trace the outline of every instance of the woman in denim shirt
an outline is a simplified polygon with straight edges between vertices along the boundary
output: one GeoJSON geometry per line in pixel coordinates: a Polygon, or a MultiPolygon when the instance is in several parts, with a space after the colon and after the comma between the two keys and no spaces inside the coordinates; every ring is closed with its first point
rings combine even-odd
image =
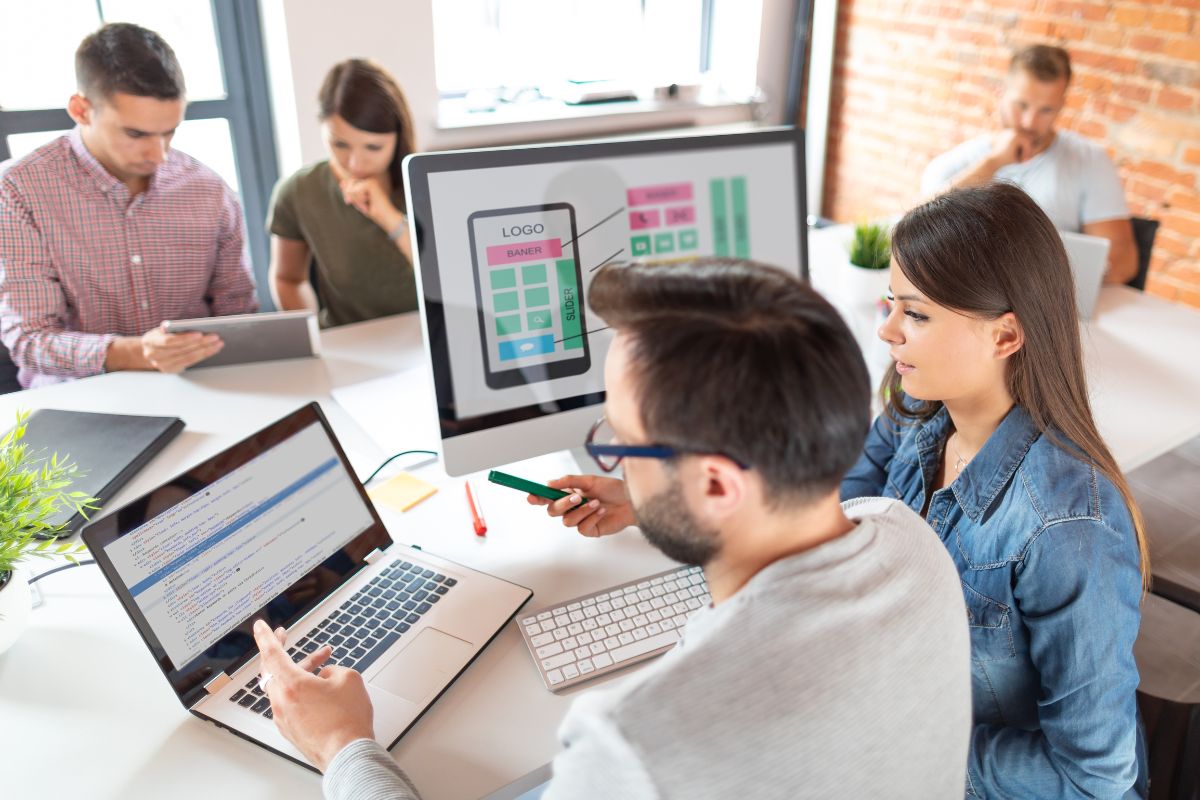
{"type": "Polygon", "coordinates": [[[896,361],[884,381],[885,413],[875,421],[861,457],[842,484],[842,499],[879,495],[900,499],[924,517],[944,543],[960,570],[971,632],[974,722],[966,795],[996,798],[1136,797],[1145,795],[1146,769],[1135,699],[1139,679],[1132,649],[1138,631],[1147,560],[1141,521],[1127,484],[1095,427],[1088,401],[1071,273],[1061,240],[1048,218],[1024,192],[1005,183],[946,193],[906,214],[893,232],[892,308],[879,333],[896,361]]]}

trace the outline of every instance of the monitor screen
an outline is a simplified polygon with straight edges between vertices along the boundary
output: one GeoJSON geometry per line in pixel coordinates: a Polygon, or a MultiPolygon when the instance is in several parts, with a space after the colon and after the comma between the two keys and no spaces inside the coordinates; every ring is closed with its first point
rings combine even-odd
{"type": "Polygon", "coordinates": [[[658,260],[721,256],[750,259],[806,276],[803,146],[801,132],[790,128],[745,133],[423,154],[406,159],[408,202],[418,236],[415,254],[446,469],[453,475],[579,444],[581,419],[598,416],[604,396],[603,369],[610,333],[586,303],[591,276],[605,264],[622,260],[658,260]],[[573,422],[565,428],[547,418],[573,412],[573,422]],[[503,430],[504,434],[490,446],[480,434],[503,430]],[[538,430],[510,426],[546,419],[538,430]]]}

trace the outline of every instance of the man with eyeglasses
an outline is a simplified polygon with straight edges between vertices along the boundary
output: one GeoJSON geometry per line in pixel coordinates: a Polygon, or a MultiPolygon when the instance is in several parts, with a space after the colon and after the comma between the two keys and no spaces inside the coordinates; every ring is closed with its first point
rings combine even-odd
{"type": "MultiPolygon", "coordinates": [[[[679,561],[703,566],[713,604],[694,613],[677,648],[627,681],[581,694],[559,729],[563,748],[544,798],[756,797],[963,797],[970,724],[969,645],[962,588],[946,549],[921,519],[899,502],[877,498],[838,503],[839,481],[859,455],[870,421],[868,375],[853,338],[832,307],[798,279],[781,271],[743,261],[707,260],[681,264],[608,266],[595,275],[588,302],[616,331],[605,365],[606,418],[589,436],[588,448],[604,470],[623,466],[625,480],[572,476],[559,482],[600,498],[564,518],[587,514],[589,534],[611,533],[636,521],[649,542],[679,561]],[[626,516],[604,514],[604,495],[618,493],[630,505],[626,516]]],[[[329,656],[327,648],[304,665],[293,664],[264,622],[254,629],[271,680],[267,690],[279,729],[323,771],[326,798],[413,798],[418,793],[386,751],[372,740],[370,703],[358,673],[326,666],[317,677],[303,670],[329,656]]],[[[579,501],[579,492],[551,508],[558,515],[579,501]]]]}

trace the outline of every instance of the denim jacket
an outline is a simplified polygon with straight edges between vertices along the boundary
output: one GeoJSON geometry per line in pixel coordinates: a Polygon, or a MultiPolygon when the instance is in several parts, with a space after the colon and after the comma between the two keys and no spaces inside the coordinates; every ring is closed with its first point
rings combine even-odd
{"type": "MultiPolygon", "coordinates": [[[[965,794],[990,798],[1140,797],[1145,795],[1147,773],[1135,699],[1139,678],[1132,650],[1140,622],[1140,560],[1131,516],[1117,488],[1090,465],[1054,444],[1038,431],[1026,411],[1016,405],[952,484],[933,493],[925,518],[948,549],[959,570],[968,612],[972,650],[973,727],[965,794]]],[[[944,407],[931,420],[898,426],[882,415],[875,421],[861,457],[841,484],[842,499],[876,495],[899,499],[920,514],[936,476],[951,421],[944,407]]]]}

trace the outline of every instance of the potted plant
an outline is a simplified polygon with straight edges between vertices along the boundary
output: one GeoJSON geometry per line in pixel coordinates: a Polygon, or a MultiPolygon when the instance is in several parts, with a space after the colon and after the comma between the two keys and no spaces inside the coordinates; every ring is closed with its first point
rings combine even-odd
{"type": "Polygon", "coordinates": [[[28,412],[17,414],[17,424],[0,439],[0,654],[16,640],[27,625],[32,605],[28,582],[18,569],[21,562],[36,558],[63,558],[76,564],[76,556],[85,549],[82,544],[64,543],[45,536],[62,530],[66,523],[49,523],[61,509],[70,508],[73,513],[86,513],[97,509],[96,498],[68,489],[78,474],[78,466],[53,454],[30,451],[21,441],[25,434],[28,412]]]}
{"type": "Polygon", "coordinates": [[[854,227],[853,236],[849,244],[849,276],[850,292],[853,299],[873,306],[882,300],[887,293],[890,277],[891,246],[888,225],[861,222],[854,227]]]}

